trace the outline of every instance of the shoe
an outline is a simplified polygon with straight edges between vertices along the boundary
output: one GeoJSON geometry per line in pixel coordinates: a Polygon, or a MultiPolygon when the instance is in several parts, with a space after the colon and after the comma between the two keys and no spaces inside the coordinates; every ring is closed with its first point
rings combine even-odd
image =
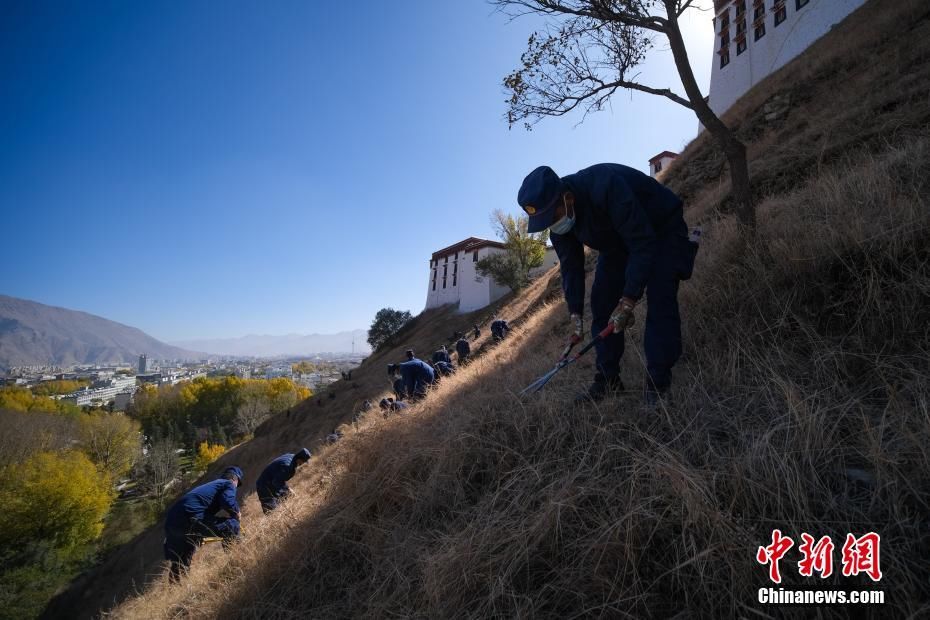
{"type": "Polygon", "coordinates": [[[592,383],[585,392],[578,394],[574,400],[575,404],[582,404],[592,402],[597,402],[601,400],[610,393],[622,392],[625,388],[619,376],[607,379],[602,373],[597,372],[592,383]]]}

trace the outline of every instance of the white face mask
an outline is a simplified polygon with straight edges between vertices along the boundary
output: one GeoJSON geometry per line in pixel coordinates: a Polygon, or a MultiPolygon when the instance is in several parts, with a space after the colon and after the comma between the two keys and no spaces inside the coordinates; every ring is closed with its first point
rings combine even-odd
{"type": "Polygon", "coordinates": [[[563,194],[563,204],[565,208],[566,215],[552,224],[549,228],[550,232],[555,234],[562,235],[566,234],[573,228],[575,221],[575,213],[573,208],[569,209],[568,199],[563,194]],[[572,217],[567,216],[570,210],[572,214],[572,217]]]}
{"type": "Polygon", "coordinates": [[[572,228],[575,222],[575,218],[571,216],[571,218],[566,215],[549,227],[550,232],[559,235],[563,235],[569,232],[572,228]]]}

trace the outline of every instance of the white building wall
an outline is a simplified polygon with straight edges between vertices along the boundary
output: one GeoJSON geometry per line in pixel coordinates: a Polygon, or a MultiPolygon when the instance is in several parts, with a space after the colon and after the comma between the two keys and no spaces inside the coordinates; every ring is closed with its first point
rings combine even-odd
{"type": "Polygon", "coordinates": [[[764,0],[765,14],[765,36],[755,41],[753,22],[756,0],[746,0],[746,33],[747,49],[737,56],[736,29],[736,8],[734,2],[729,2],[717,16],[715,41],[709,100],[710,107],[718,114],[722,114],[753,86],[792,60],[856,9],[864,4],[866,0],[809,0],[806,5],[798,9],[798,0],[784,0],[787,19],[776,27],[774,23],[775,15],[772,10],[778,0],[764,0]],[[720,28],[721,18],[725,11],[729,12],[730,26],[729,63],[721,68],[719,51],[721,46],[720,28]]]}
{"type": "MultiPolygon", "coordinates": [[[[462,266],[460,285],[463,285],[461,300],[459,306],[459,312],[469,312],[486,306],[500,297],[494,297],[494,287],[497,287],[492,278],[480,276],[477,272],[474,251],[469,253],[462,266]]],[[[478,250],[478,261],[490,255],[504,252],[499,248],[485,247],[478,250]]]]}
{"type": "Polygon", "coordinates": [[[483,278],[477,274],[475,255],[476,251],[478,260],[482,259],[491,254],[504,251],[493,247],[484,247],[468,252],[459,252],[450,256],[447,263],[444,258],[439,259],[438,265],[434,266],[431,260],[428,275],[428,283],[426,307],[428,309],[451,303],[458,304],[459,312],[468,312],[485,306],[496,299],[492,294],[492,288],[496,286],[490,278],[483,278]],[[443,270],[446,266],[446,286],[443,288],[443,270]],[[434,290],[433,283],[433,274],[435,270],[436,276],[436,285],[434,290]]]}

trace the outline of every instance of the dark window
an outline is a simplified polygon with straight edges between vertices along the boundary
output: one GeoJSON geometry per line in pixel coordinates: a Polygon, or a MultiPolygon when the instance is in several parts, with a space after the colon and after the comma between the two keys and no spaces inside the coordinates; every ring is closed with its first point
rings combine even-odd
{"type": "Polygon", "coordinates": [[[774,24],[777,27],[786,20],[786,9],[783,4],[775,9],[774,24]]]}
{"type": "Polygon", "coordinates": [[[740,20],[742,21],[737,22],[737,26],[736,31],[737,35],[739,35],[745,33],[746,29],[746,24],[745,20],[740,20]]]}
{"type": "Polygon", "coordinates": [[[762,38],[765,34],[766,30],[765,29],[765,23],[761,23],[755,27],[754,32],[754,40],[757,41],[762,38]]]}
{"type": "Polygon", "coordinates": [[[477,262],[478,260],[478,251],[475,251],[473,254],[473,262],[477,262]]]}
{"type": "Polygon", "coordinates": [[[754,20],[758,20],[764,17],[765,13],[765,9],[764,5],[760,5],[755,7],[754,14],[754,20]]]}
{"type": "Polygon", "coordinates": [[[444,288],[445,290],[447,281],[445,277],[443,279],[443,290],[444,288]]]}
{"type": "Polygon", "coordinates": [[[746,9],[745,0],[741,0],[736,3],[736,17],[738,18],[742,16],[746,9]]]}
{"type": "Polygon", "coordinates": [[[739,55],[745,51],[747,47],[747,43],[745,38],[738,40],[736,49],[737,55],[739,55]]]}
{"type": "Polygon", "coordinates": [[[796,3],[796,10],[799,10],[805,6],[809,3],[809,0],[796,0],[795,5],[796,3]]]}
{"type": "Polygon", "coordinates": [[[657,161],[654,165],[654,172],[658,172],[662,170],[662,165],[661,161],[657,161]]]}
{"type": "Polygon", "coordinates": [[[436,279],[434,278],[432,282],[432,290],[435,291],[436,289],[436,279]]]}
{"type": "Polygon", "coordinates": [[[730,60],[728,48],[724,50],[721,50],[720,57],[720,69],[728,65],[730,60]]]}
{"type": "Polygon", "coordinates": [[[444,266],[444,278],[448,277],[447,276],[447,266],[448,265],[444,266]]]}
{"type": "Polygon", "coordinates": [[[453,281],[452,285],[453,287],[456,286],[457,280],[457,276],[455,275],[453,275],[453,281]]]}
{"type": "Polygon", "coordinates": [[[448,263],[448,258],[450,257],[446,256],[444,258],[444,263],[448,263]]]}

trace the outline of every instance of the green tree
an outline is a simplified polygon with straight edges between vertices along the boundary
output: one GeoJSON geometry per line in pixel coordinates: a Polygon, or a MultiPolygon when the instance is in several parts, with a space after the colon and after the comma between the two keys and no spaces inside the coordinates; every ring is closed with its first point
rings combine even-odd
{"type": "Polygon", "coordinates": [[[111,480],[107,473],[99,471],[87,456],[77,451],[43,452],[34,455],[24,462],[11,464],[0,471],[0,505],[4,506],[0,514],[0,547],[15,549],[31,543],[48,542],[55,549],[67,555],[98,537],[103,527],[103,520],[114,498],[111,480]]]}
{"type": "Polygon", "coordinates": [[[383,308],[377,312],[368,332],[367,341],[374,351],[384,344],[408,322],[413,318],[409,311],[401,311],[390,308],[383,308]]]}
{"type": "Polygon", "coordinates": [[[695,79],[678,21],[686,10],[701,10],[692,0],[490,0],[513,17],[525,15],[541,16],[549,20],[546,29],[530,36],[527,49],[521,57],[521,66],[506,77],[502,83],[510,93],[508,119],[511,126],[520,121],[529,129],[529,120],[536,121],[546,116],[560,117],[580,107],[587,113],[604,109],[617,89],[627,89],[662,96],[692,111],[712,136],[727,158],[730,170],[731,194],[740,223],[751,233],[755,228],[755,216],[745,146],[709,106],[695,79]],[[679,95],[667,87],[656,87],[637,82],[639,68],[659,37],[666,40],[686,95],[679,95]]]}
{"type": "Polygon", "coordinates": [[[528,217],[522,214],[516,218],[496,209],[491,215],[491,222],[497,234],[506,246],[506,252],[492,254],[478,261],[476,267],[479,275],[492,278],[495,282],[516,292],[522,290],[529,282],[529,274],[531,270],[542,265],[544,261],[548,236],[548,230],[538,233],[527,233],[528,217]]]}

